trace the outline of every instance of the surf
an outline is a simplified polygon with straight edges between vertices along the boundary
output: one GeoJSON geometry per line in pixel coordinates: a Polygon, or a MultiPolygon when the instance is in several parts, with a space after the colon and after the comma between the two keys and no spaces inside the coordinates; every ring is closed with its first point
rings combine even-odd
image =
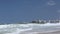
{"type": "Polygon", "coordinates": [[[25,31],[35,30],[33,31],[40,30],[40,32],[49,31],[51,31],[49,29],[53,30],[53,29],[57,30],[55,29],[60,29],[60,23],[55,24],[53,23],[54,24],[49,23],[43,24],[36,24],[30,23],[32,24],[10,24],[0,25],[0,33],[3,34],[18,34],[25,31]]]}

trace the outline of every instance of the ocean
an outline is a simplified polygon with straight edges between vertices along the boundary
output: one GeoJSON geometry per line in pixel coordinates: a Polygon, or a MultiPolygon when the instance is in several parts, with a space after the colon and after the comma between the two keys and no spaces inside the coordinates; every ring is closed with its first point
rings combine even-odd
{"type": "Polygon", "coordinates": [[[49,32],[53,31],[60,30],[60,23],[54,23],[56,24],[52,23],[53,24],[49,23],[45,23],[47,24],[10,24],[0,25],[0,34],[19,34],[23,32],[49,32]]]}

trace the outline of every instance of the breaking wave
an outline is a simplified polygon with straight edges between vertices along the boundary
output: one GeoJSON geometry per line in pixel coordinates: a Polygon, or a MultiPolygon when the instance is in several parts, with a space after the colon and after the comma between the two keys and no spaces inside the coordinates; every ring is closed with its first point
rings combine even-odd
{"type": "Polygon", "coordinates": [[[41,32],[46,31],[55,30],[60,29],[60,23],[54,24],[48,23],[46,24],[9,24],[5,25],[7,24],[3,25],[0,25],[0,34],[20,34],[21,32],[28,31],[37,31],[41,32]]]}

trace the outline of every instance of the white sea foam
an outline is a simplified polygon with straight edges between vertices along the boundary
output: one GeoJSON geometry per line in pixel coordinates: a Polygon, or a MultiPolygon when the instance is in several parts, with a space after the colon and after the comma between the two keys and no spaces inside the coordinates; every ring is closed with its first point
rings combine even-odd
{"type": "Polygon", "coordinates": [[[46,24],[8,24],[8,25],[0,25],[0,34],[18,34],[25,31],[34,30],[35,29],[37,30],[38,29],[38,30],[41,30],[41,32],[45,30],[45,31],[49,31],[49,28],[51,30],[55,29],[56,30],[57,28],[60,29],[60,23],[57,23],[57,24],[46,23],[46,24]],[[47,29],[46,29],[47,28],[47,29]],[[56,28],[56,29],[55,28],[56,28]]]}

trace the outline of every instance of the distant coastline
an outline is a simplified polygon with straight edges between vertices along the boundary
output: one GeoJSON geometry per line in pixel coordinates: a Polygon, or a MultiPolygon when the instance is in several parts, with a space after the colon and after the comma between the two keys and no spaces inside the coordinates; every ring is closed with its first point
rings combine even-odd
{"type": "Polygon", "coordinates": [[[1,23],[0,25],[9,24],[30,24],[31,23],[36,24],[40,24],[51,23],[60,23],[60,20],[33,20],[29,22],[23,22],[11,23],[1,23]]]}
{"type": "Polygon", "coordinates": [[[30,23],[36,23],[40,24],[51,23],[60,23],[60,20],[34,20],[30,23]]]}

